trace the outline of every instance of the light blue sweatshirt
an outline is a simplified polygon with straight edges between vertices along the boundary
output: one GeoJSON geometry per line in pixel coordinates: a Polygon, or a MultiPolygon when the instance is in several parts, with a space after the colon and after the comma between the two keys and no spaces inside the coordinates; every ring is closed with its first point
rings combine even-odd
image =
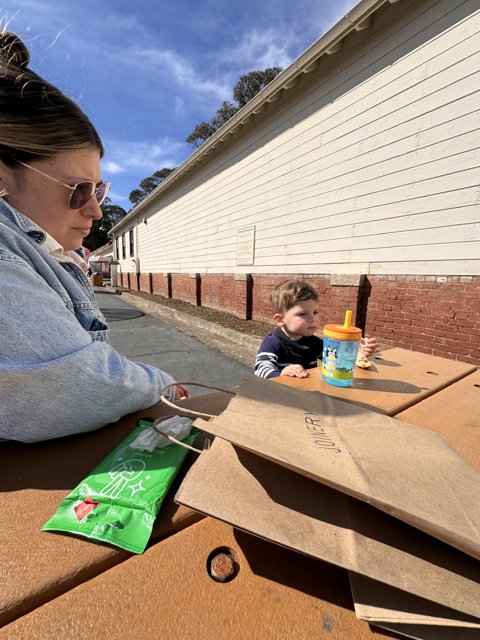
{"type": "Polygon", "coordinates": [[[126,414],[143,409],[159,401],[162,387],[174,381],[170,375],[149,365],[131,362],[108,344],[108,327],[95,301],[93,290],[81,268],[72,262],[59,262],[41,247],[46,234],[24,216],[0,199],[0,438],[30,442],[49,439],[94,430],[118,419],[126,414]]]}

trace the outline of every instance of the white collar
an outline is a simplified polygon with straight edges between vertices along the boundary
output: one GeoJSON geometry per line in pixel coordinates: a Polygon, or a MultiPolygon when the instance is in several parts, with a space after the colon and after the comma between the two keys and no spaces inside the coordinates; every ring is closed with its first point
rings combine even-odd
{"type": "Polygon", "coordinates": [[[75,250],[64,251],[63,246],[54,239],[54,238],[38,225],[29,219],[32,223],[34,225],[45,234],[45,238],[41,245],[44,250],[55,259],[60,262],[69,262],[77,264],[85,273],[89,267],[86,262],[75,250]]]}

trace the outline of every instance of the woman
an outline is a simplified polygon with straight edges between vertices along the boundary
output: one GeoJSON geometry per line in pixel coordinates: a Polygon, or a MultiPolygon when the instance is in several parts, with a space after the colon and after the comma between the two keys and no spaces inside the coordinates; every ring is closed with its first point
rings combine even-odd
{"type": "MultiPolygon", "coordinates": [[[[78,251],[94,220],[102,217],[100,205],[108,193],[109,185],[101,180],[99,163],[104,151],[97,132],[87,117],[75,103],[28,68],[29,56],[27,49],[16,35],[3,31],[0,35],[0,304],[2,320],[0,338],[0,438],[32,442],[96,429],[127,414],[147,407],[159,401],[161,388],[174,381],[171,376],[149,365],[134,363],[123,357],[108,344],[108,328],[96,304],[93,292],[84,273],[84,263],[78,251]]],[[[181,387],[170,393],[173,398],[189,394],[181,387]]]]}

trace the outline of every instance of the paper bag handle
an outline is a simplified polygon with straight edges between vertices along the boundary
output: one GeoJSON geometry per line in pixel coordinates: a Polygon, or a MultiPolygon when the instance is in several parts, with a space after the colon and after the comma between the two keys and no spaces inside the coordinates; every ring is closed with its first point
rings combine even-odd
{"type": "Polygon", "coordinates": [[[163,387],[161,390],[160,402],[161,402],[183,414],[191,415],[197,417],[201,417],[210,419],[216,417],[215,415],[200,412],[182,407],[180,407],[164,397],[164,392],[169,388],[180,385],[185,386],[190,385],[205,388],[230,394],[231,395],[235,395],[235,393],[231,391],[206,384],[195,382],[174,382],[163,387]]]}

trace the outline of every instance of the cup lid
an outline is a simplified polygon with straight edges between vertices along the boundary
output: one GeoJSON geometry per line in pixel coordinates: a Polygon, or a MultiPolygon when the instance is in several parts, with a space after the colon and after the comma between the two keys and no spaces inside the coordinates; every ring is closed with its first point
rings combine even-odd
{"type": "Polygon", "coordinates": [[[329,324],[324,326],[323,332],[324,336],[335,339],[342,340],[349,340],[351,341],[360,340],[362,336],[362,330],[351,325],[352,310],[347,310],[345,316],[344,324],[329,324]]]}
{"type": "Polygon", "coordinates": [[[340,324],[330,324],[324,326],[323,332],[324,336],[340,340],[360,340],[362,336],[362,332],[360,328],[354,327],[344,328],[344,326],[340,324]]]}

